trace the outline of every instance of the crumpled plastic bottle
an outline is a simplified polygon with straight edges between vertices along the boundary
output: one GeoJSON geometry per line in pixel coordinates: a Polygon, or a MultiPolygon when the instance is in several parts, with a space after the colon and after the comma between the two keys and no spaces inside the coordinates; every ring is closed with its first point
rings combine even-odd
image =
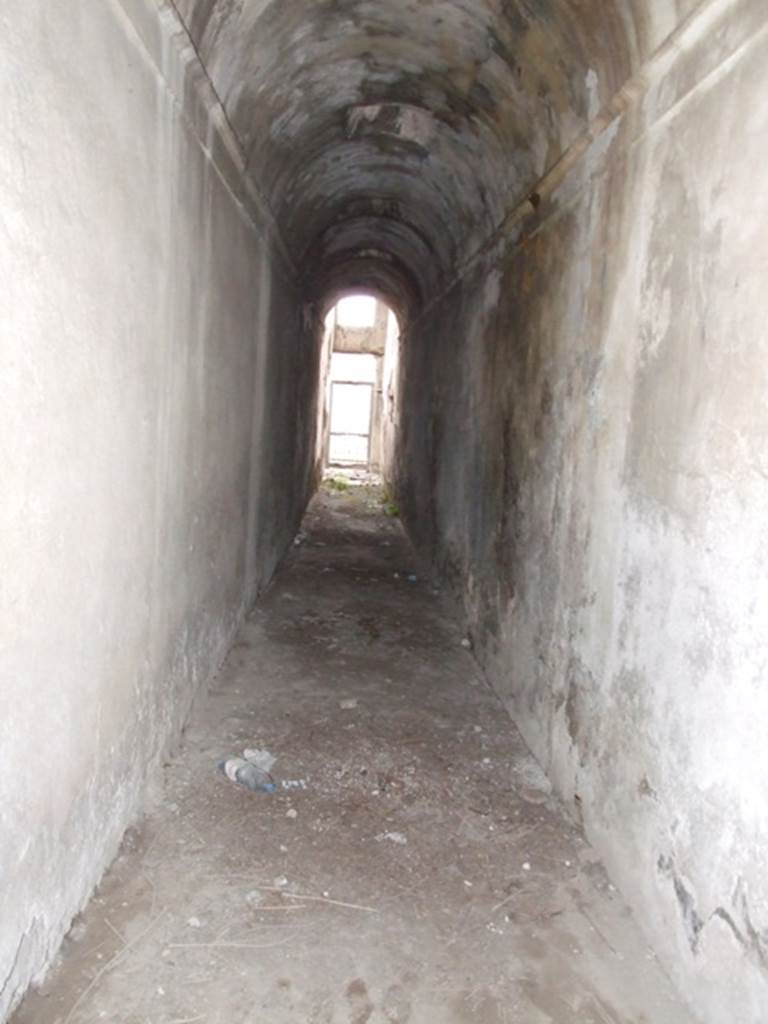
{"type": "Polygon", "coordinates": [[[219,768],[230,780],[251,790],[272,793],[276,792],[276,785],[272,776],[268,772],[242,757],[233,756],[219,762],[219,768]]]}

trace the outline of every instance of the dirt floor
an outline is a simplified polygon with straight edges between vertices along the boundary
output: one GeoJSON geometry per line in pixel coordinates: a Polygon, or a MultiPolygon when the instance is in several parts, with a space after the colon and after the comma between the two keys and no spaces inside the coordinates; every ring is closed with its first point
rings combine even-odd
{"type": "Polygon", "coordinates": [[[131,1024],[601,1024],[685,1024],[690,1020],[593,853],[554,799],[544,776],[479,672],[446,605],[420,571],[396,519],[383,514],[379,494],[369,486],[334,492],[327,484],[309,511],[302,534],[242,632],[208,697],[200,701],[179,755],[167,766],[163,801],[126,838],[122,852],[64,945],[59,963],[42,989],[29,995],[12,1024],[81,1024],[106,1020],[131,1024]],[[248,747],[267,748],[276,758],[277,793],[249,792],[216,771],[218,759],[248,747]]]}

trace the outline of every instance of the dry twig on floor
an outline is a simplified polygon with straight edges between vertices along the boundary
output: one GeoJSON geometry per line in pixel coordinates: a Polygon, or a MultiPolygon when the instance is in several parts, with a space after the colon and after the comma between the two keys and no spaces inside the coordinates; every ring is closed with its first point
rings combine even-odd
{"type": "Polygon", "coordinates": [[[292,934],[276,942],[270,943],[251,943],[235,941],[217,941],[193,943],[169,943],[167,948],[172,949],[216,949],[225,948],[248,949],[263,949],[272,948],[283,945],[295,938],[292,934]]]}
{"type": "Polygon", "coordinates": [[[118,930],[111,922],[108,918],[104,917],[104,922],[107,926],[120,941],[124,946],[126,943],[126,941],[122,934],[118,930]]]}
{"type": "Polygon", "coordinates": [[[370,913],[378,913],[378,909],[343,901],[339,901],[328,897],[306,894],[299,894],[287,892],[281,888],[273,886],[254,886],[258,891],[279,892],[284,898],[318,902],[330,905],[342,907],[370,913]]]}
{"type": "Polygon", "coordinates": [[[156,925],[166,914],[165,909],[153,919],[147,928],[131,940],[127,942],[123,939],[124,945],[96,974],[88,985],[78,997],[64,1020],[64,1024],[69,1024],[82,1003],[106,973],[110,970],[134,947],[153,930],[156,925]]]}

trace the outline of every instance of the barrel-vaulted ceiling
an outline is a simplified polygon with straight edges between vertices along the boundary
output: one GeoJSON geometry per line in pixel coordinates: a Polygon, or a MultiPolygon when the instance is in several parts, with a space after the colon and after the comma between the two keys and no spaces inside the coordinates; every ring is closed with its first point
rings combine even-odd
{"type": "Polygon", "coordinates": [[[511,204],[523,196],[638,65],[639,61],[697,0],[175,0],[245,153],[250,174],[269,202],[296,263],[308,274],[313,267],[325,276],[324,286],[366,279],[425,298],[444,282],[459,259],[487,238],[511,204]]]}

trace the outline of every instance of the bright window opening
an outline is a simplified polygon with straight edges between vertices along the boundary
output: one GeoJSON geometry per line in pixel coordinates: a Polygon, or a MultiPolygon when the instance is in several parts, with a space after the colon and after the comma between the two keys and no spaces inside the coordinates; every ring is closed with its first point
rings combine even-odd
{"type": "Polygon", "coordinates": [[[376,300],[373,296],[357,295],[347,297],[340,300],[337,306],[337,322],[339,326],[353,328],[368,328],[374,326],[376,315],[376,300]]]}
{"type": "Polygon", "coordinates": [[[360,353],[353,353],[333,352],[331,359],[331,379],[337,381],[368,383],[376,383],[376,356],[360,353]]]}
{"type": "Polygon", "coordinates": [[[378,476],[393,462],[399,333],[396,316],[381,300],[369,295],[355,295],[342,299],[329,312],[325,321],[323,366],[324,370],[323,405],[319,410],[318,437],[322,446],[322,458],[328,471],[348,473],[357,480],[362,472],[368,480],[378,476]]]}

